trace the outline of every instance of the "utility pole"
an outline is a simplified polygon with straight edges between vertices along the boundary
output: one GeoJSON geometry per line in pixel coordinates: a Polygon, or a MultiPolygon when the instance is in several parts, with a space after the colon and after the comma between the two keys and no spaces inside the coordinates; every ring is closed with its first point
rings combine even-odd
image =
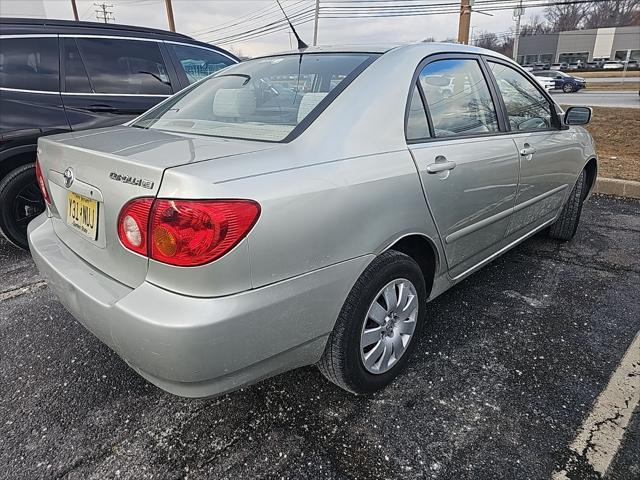
{"type": "Polygon", "coordinates": [[[471,15],[472,7],[474,0],[461,0],[461,4],[459,24],[458,39],[458,43],[463,44],[469,44],[469,35],[471,15]]]}
{"type": "Polygon", "coordinates": [[[77,9],[76,0],[71,0],[72,8],[74,16],[75,21],[79,21],[78,11],[77,9]]]}
{"type": "Polygon", "coordinates": [[[316,0],[315,5],[314,27],[313,47],[317,45],[318,31],[319,14],[320,6],[320,0],[316,0]]]}
{"type": "Polygon", "coordinates": [[[101,3],[103,4],[94,3],[94,7],[95,6],[99,8],[95,10],[97,20],[107,23],[111,20],[115,22],[115,17],[110,9],[114,7],[113,3],[108,5],[109,4],[101,3]]]}
{"type": "Polygon", "coordinates": [[[175,24],[174,17],[171,0],[165,0],[166,9],[170,31],[175,32],[175,24]]]}
{"type": "Polygon", "coordinates": [[[518,53],[520,32],[521,18],[524,14],[524,8],[522,4],[522,0],[519,1],[519,6],[515,8],[513,13],[513,17],[516,23],[515,28],[515,33],[512,56],[514,60],[517,61],[518,53]]]}

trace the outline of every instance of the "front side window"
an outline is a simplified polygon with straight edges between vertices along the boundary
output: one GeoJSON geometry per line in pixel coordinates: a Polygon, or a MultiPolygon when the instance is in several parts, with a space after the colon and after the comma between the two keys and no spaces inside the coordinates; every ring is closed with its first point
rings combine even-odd
{"type": "Polygon", "coordinates": [[[183,45],[167,44],[172,48],[178,59],[187,77],[189,83],[193,83],[222,69],[228,66],[237,63],[231,59],[214,51],[203,48],[194,47],[183,45]]]}
{"type": "Polygon", "coordinates": [[[282,141],[336,88],[352,78],[357,68],[376,57],[369,54],[303,54],[261,58],[234,65],[176,96],[141,117],[133,126],[196,134],[247,139],[251,140],[282,141]]]}
{"type": "Polygon", "coordinates": [[[532,131],[549,129],[553,125],[551,105],[546,98],[524,75],[510,67],[489,61],[489,64],[497,83],[505,104],[510,125],[512,131],[532,131]]]}
{"type": "Polygon", "coordinates": [[[59,66],[58,39],[54,37],[44,37],[40,38],[3,38],[0,44],[0,87],[31,90],[55,92],[59,91],[59,66]]]}
{"type": "Polygon", "coordinates": [[[127,40],[100,38],[77,38],[79,53],[85,65],[95,93],[116,94],[162,95],[170,95],[172,91],[164,62],[157,43],[150,41],[127,40]]]}
{"type": "Polygon", "coordinates": [[[435,137],[449,137],[497,132],[499,128],[495,109],[488,86],[477,61],[472,59],[450,59],[434,61],[423,68],[419,76],[420,85],[423,89],[433,125],[435,137]]]}

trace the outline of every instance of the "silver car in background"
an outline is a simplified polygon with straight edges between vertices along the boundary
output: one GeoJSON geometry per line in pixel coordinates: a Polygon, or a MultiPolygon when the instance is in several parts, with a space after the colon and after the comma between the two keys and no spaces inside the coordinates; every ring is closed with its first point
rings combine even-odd
{"type": "Polygon", "coordinates": [[[36,173],[48,210],[29,225],[29,241],[33,257],[66,308],[86,327],[150,382],[172,393],[192,397],[213,396],[299,366],[314,364],[333,382],[354,393],[370,393],[386,386],[403,368],[426,321],[426,303],[524,239],[545,228],[553,239],[571,240],[578,225],[582,204],[595,183],[597,167],[593,139],[580,125],[589,122],[592,110],[578,106],[563,112],[529,73],[508,59],[491,51],[459,45],[425,43],[392,47],[313,48],[251,60],[225,69],[172,97],[127,125],[41,138],[36,173]]]}

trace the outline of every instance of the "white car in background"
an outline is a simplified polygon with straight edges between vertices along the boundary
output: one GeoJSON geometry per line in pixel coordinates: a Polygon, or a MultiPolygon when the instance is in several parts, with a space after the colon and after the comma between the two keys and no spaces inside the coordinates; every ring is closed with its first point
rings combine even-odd
{"type": "Polygon", "coordinates": [[[620,61],[608,61],[603,64],[602,69],[605,70],[623,70],[624,68],[624,64],[620,61]]]}
{"type": "Polygon", "coordinates": [[[548,92],[554,89],[555,89],[555,81],[551,78],[538,76],[534,76],[534,77],[538,83],[544,87],[544,89],[548,92]]]}

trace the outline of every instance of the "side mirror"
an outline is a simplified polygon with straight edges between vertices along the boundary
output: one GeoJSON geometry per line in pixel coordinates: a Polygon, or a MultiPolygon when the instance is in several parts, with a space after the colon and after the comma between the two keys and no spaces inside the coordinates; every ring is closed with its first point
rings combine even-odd
{"type": "Polygon", "coordinates": [[[577,107],[569,107],[566,111],[564,117],[564,123],[567,125],[585,125],[589,123],[591,119],[592,113],[592,109],[589,107],[583,107],[579,106],[577,107]]]}

